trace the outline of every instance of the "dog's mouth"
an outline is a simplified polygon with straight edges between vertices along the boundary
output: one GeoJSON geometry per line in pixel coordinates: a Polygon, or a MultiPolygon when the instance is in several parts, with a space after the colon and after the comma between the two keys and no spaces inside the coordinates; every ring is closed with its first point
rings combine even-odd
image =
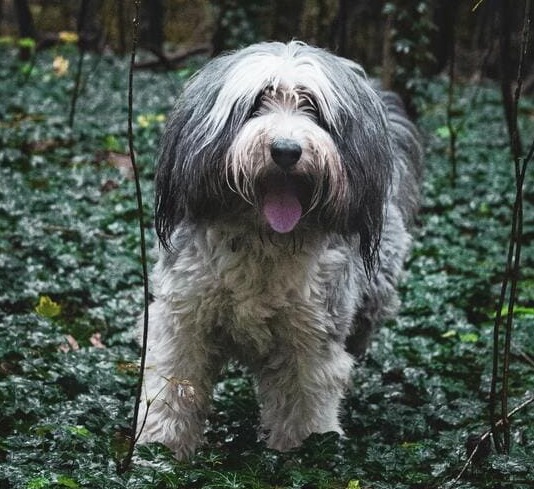
{"type": "Polygon", "coordinates": [[[285,174],[269,175],[262,183],[262,198],[261,209],[263,216],[272,230],[278,233],[284,234],[292,232],[304,215],[304,209],[308,204],[309,199],[306,182],[294,176],[285,174]]]}

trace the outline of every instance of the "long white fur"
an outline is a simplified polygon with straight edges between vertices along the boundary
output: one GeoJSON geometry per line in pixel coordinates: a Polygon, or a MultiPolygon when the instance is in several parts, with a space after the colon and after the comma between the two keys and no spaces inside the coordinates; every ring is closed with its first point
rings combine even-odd
{"type": "MultiPolygon", "coordinates": [[[[298,85],[301,80],[306,80],[306,85],[314,93],[319,95],[318,102],[328,121],[335,127],[338,122],[337,117],[338,113],[331,110],[332,105],[345,106],[345,101],[341,95],[332,90],[325,76],[324,67],[318,63],[316,58],[305,56],[294,57],[293,51],[297,44],[287,44],[287,52],[280,55],[269,52],[262,53],[255,52],[253,57],[243,57],[240,62],[236,63],[228,77],[235,82],[230,86],[225,86],[220,92],[210,117],[206,122],[206,126],[212,128],[215,134],[220,125],[227,119],[233,103],[236,98],[248,99],[253,98],[262,90],[264,81],[269,79],[275,90],[282,86],[291,89],[298,85]]],[[[354,64],[354,68],[358,69],[358,65],[354,64]]],[[[210,133],[205,135],[209,139],[210,133]]]]}
{"type": "MultiPolygon", "coordinates": [[[[187,125],[179,105],[166,131],[158,184],[165,187],[177,175],[186,180],[205,165],[213,165],[214,190],[224,186],[242,199],[238,213],[202,218],[187,209],[189,196],[162,191],[161,213],[172,211],[173,197],[185,208],[182,219],[174,225],[169,247],[159,249],[159,259],[152,274],[154,301],[151,305],[143,400],[139,414],[141,443],[157,441],[169,446],[179,459],[190,457],[202,442],[214,381],[229,358],[246,364],[257,378],[257,391],[261,409],[261,424],[268,446],[283,451],[297,446],[313,432],[343,431],[338,419],[340,403],[349,384],[355,353],[362,354],[374,325],[395,314],[398,306],[396,286],[412,241],[407,226],[415,210],[421,153],[413,126],[387,97],[379,97],[368,84],[360,66],[296,42],[287,44],[259,44],[213,62],[214,71],[201,71],[181,96],[187,108],[187,96],[197,97],[198,105],[187,112],[196,124],[187,125]],[[329,184],[326,196],[312,188],[310,218],[317,209],[333,209],[332,216],[347,214],[357,181],[349,183],[350,166],[331,133],[319,126],[318,113],[338,136],[347,120],[361,121],[361,129],[380,136],[370,142],[393,161],[392,178],[379,174],[385,163],[367,169],[369,176],[389,183],[384,196],[383,223],[378,253],[381,262],[369,278],[358,232],[338,231],[328,223],[308,222],[306,213],[294,232],[286,235],[269,232],[257,206],[257,183],[276,167],[270,155],[269,145],[277,138],[289,138],[300,143],[303,153],[294,171],[329,184]],[[240,125],[221,162],[200,157],[204,148],[221,141],[232,116],[240,125]],[[201,78],[224,72],[225,80],[209,110],[193,87],[215,86],[215,81],[201,78]],[[192,144],[184,162],[173,153],[177,131],[192,144]],[[267,89],[256,114],[231,114],[238,107],[249,107],[267,89]],[[339,68],[345,93],[336,90],[336,74],[326,72],[334,66],[339,68]],[[353,98],[362,96],[361,113],[352,114],[353,98]],[[357,339],[356,347],[347,352],[346,344],[354,334],[357,339]]],[[[375,153],[373,147],[349,147],[352,158],[375,153]]],[[[207,182],[203,192],[213,190],[207,182]]]]}

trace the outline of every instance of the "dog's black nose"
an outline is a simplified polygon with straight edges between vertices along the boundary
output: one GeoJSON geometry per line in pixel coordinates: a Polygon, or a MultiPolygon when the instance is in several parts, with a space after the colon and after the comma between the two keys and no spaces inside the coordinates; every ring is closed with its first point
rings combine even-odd
{"type": "Polygon", "coordinates": [[[298,142],[290,139],[275,139],[271,145],[270,150],[271,155],[275,163],[281,168],[285,170],[291,169],[299,160],[302,153],[302,149],[298,142]]]}

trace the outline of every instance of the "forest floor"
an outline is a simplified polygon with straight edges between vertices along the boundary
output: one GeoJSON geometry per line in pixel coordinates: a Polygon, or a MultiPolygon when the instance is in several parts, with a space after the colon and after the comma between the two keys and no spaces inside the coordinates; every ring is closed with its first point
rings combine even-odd
{"type": "MultiPolygon", "coordinates": [[[[282,454],[269,450],[257,439],[258,411],[251,377],[233,364],[221,376],[207,433],[208,443],[190,463],[177,463],[166,449],[157,445],[138,447],[131,471],[117,474],[132,413],[139,351],[135,338],[135,323],[143,307],[143,298],[135,192],[127,150],[127,62],[106,55],[86,58],[73,128],[68,125],[77,52],[64,47],[39,54],[34,63],[21,63],[12,47],[0,47],[0,420],[0,489],[81,488],[339,488],[386,489],[534,487],[534,404],[517,412],[511,420],[511,450],[509,456],[490,451],[453,483],[466,461],[466,441],[487,431],[495,309],[506,260],[515,184],[499,91],[491,84],[457,87],[453,122],[458,133],[456,178],[453,182],[448,152],[449,134],[446,123],[447,82],[443,79],[421,82],[416,101],[420,116],[418,123],[425,140],[427,166],[423,202],[412,255],[402,290],[403,306],[399,317],[377,332],[366,360],[355,368],[353,388],[342,408],[346,440],[330,434],[311,437],[301,449],[282,454]],[[70,65],[55,61],[61,55],[70,65]]],[[[512,340],[509,402],[510,410],[534,394],[534,165],[526,176],[522,264],[512,340]]],[[[193,67],[173,73],[135,72],[135,140],[147,221],[151,221],[154,161],[164,118],[193,67]]],[[[520,107],[521,130],[530,138],[534,132],[534,102],[525,98],[520,107]]],[[[155,242],[152,226],[147,224],[148,242],[155,242]]]]}

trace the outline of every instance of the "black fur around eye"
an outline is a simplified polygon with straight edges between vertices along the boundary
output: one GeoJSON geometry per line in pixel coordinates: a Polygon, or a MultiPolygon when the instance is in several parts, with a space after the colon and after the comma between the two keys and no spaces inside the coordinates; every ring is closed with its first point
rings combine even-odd
{"type": "Polygon", "coordinates": [[[311,94],[307,92],[303,92],[299,94],[299,108],[309,109],[310,110],[314,112],[318,112],[318,105],[316,100],[314,96],[311,94]]]}
{"type": "Polygon", "coordinates": [[[264,96],[264,92],[261,92],[256,95],[254,102],[249,112],[248,119],[253,118],[257,116],[260,108],[261,107],[264,96]]]}
{"type": "Polygon", "coordinates": [[[298,95],[298,109],[313,116],[316,120],[320,121],[320,115],[319,106],[315,97],[310,91],[303,87],[297,87],[296,91],[298,95]]]}
{"type": "Polygon", "coordinates": [[[255,99],[249,114],[249,118],[253,118],[259,115],[259,111],[264,104],[267,99],[273,97],[275,93],[275,88],[271,85],[267,85],[263,90],[256,95],[255,99]]]}

